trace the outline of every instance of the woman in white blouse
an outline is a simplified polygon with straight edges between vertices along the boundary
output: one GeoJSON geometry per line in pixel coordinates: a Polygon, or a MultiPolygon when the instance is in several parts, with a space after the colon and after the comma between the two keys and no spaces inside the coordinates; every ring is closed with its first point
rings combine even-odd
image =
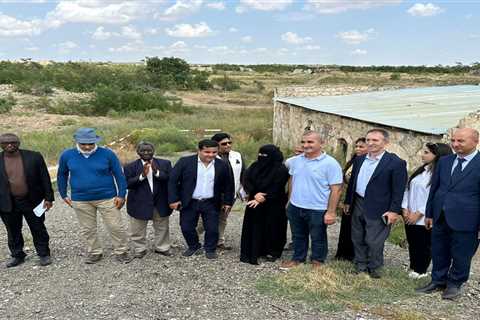
{"type": "Polygon", "coordinates": [[[452,154],[452,151],[449,145],[442,143],[427,143],[422,154],[422,159],[423,165],[415,170],[408,180],[407,188],[404,194],[402,205],[403,212],[402,213],[405,224],[405,229],[409,250],[411,272],[409,273],[409,277],[414,278],[421,278],[427,276],[427,272],[431,259],[431,230],[426,230],[424,219],[426,205],[430,188],[432,174],[435,169],[435,165],[441,156],[452,154]]]}

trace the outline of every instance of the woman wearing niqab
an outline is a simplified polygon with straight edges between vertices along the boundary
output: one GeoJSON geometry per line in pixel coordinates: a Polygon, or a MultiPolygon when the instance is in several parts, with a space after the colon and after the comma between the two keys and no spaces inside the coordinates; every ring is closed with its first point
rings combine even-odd
{"type": "Polygon", "coordinates": [[[289,178],[288,170],[283,163],[283,154],[277,146],[269,144],[262,146],[259,150],[258,159],[249,167],[245,173],[243,185],[248,195],[248,199],[243,222],[241,241],[241,252],[240,261],[252,264],[258,264],[258,258],[262,257],[269,261],[274,261],[280,257],[286,242],[287,222],[285,207],[288,200],[285,188],[287,182],[289,178]]]}

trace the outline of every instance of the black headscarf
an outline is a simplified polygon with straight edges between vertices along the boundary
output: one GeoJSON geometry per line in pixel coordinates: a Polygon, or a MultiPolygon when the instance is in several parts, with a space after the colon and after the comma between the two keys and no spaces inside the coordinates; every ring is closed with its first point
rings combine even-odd
{"type": "Polygon", "coordinates": [[[246,170],[245,177],[244,186],[248,194],[253,194],[264,191],[268,186],[272,184],[274,180],[279,168],[283,166],[283,155],[279,148],[271,143],[260,147],[257,160],[246,170]]]}

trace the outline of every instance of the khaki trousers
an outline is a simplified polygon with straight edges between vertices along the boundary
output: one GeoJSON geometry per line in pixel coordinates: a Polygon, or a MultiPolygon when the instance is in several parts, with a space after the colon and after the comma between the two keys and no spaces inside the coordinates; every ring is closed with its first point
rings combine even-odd
{"type": "MultiPolygon", "coordinates": [[[[227,224],[227,219],[228,215],[222,210],[220,210],[219,217],[219,225],[218,229],[219,233],[219,239],[217,245],[224,245],[225,243],[225,231],[227,224]]],[[[199,219],[199,224],[198,222],[197,230],[198,234],[202,234],[205,231],[203,225],[202,219],[199,219]]]]}
{"type": "MultiPolygon", "coordinates": [[[[157,210],[155,208],[153,215],[152,222],[154,230],[154,250],[162,252],[168,251],[170,249],[171,245],[169,234],[169,216],[165,217],[161,217],[157,210]]],[[[147,240],[146,235],[148,220],[141,220],[130,216],[129,231],[131,245],[135,253],[143,252],[147,250],[147,240]]]]}
{"type": "Polygon", "coordinates": [[[97,231],[97,212],[101,215],[104,224],[111,237],[113,248],[116,255],[122,254],[128,252],[127,238],[122,219],[121,212],[114,205],[113,197],[112,199],[89,201],[73,201],[73,208],[77,216],[77,218],[81,228],[81,233],[85,240],[87,245],[87,254],[92,255],[102,254],[103,250],[98,238],[97,231]]]}

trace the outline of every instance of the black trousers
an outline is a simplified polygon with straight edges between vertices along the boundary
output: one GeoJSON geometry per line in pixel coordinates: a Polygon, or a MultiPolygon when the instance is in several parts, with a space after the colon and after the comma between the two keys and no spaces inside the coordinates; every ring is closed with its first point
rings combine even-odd
{"type": "Polygon", "coordinates": [[[199,240],[198,234],[196,229],[200,215],[201,217],[205,231],[204,242],[204,248],[206,252],[215,252],[219,236],[218,225],[219,227],[219,211],[217,208],[213,199],[205,200],[196,200],[192,199],[188,207],[182,209],[180,213],[180,228],[189,248],[196,249],[201,247],[199,240]]]}
{"type": "Polygon", "coordinates": [[[336,253],[335,258],[344,260],[353,261],[354,257],[354,250],[351,233],[352,225],[352,214],[346,215],[342,213],[340,232],[339,236],[337,252],[336,253]]]}
{"type": "Polygon", "coordinates": [[[410,269],[420,274],[426,273],[431,261],[431,230],[426,230],[425,226],[421,225],[405,225],[405,230],[406,236],[408,243],[409,254],[410,260],[410,269]]]}
{"type": "Polygon", "coordinates": [[[24,242],[22,232],[23,218],[25,218],[31,232],[36,251],[39,256],[50,256],[49,241],[49,236],[44,223],[45,219],[45,214],[38,218],[33,212],[33,208],[26,199],[12,198],[13,208],[12,212],[0,212],[0,216],[7,230],[8,246],[12,257],[23,258],[27,255],[23,252],[24,242]]]}

